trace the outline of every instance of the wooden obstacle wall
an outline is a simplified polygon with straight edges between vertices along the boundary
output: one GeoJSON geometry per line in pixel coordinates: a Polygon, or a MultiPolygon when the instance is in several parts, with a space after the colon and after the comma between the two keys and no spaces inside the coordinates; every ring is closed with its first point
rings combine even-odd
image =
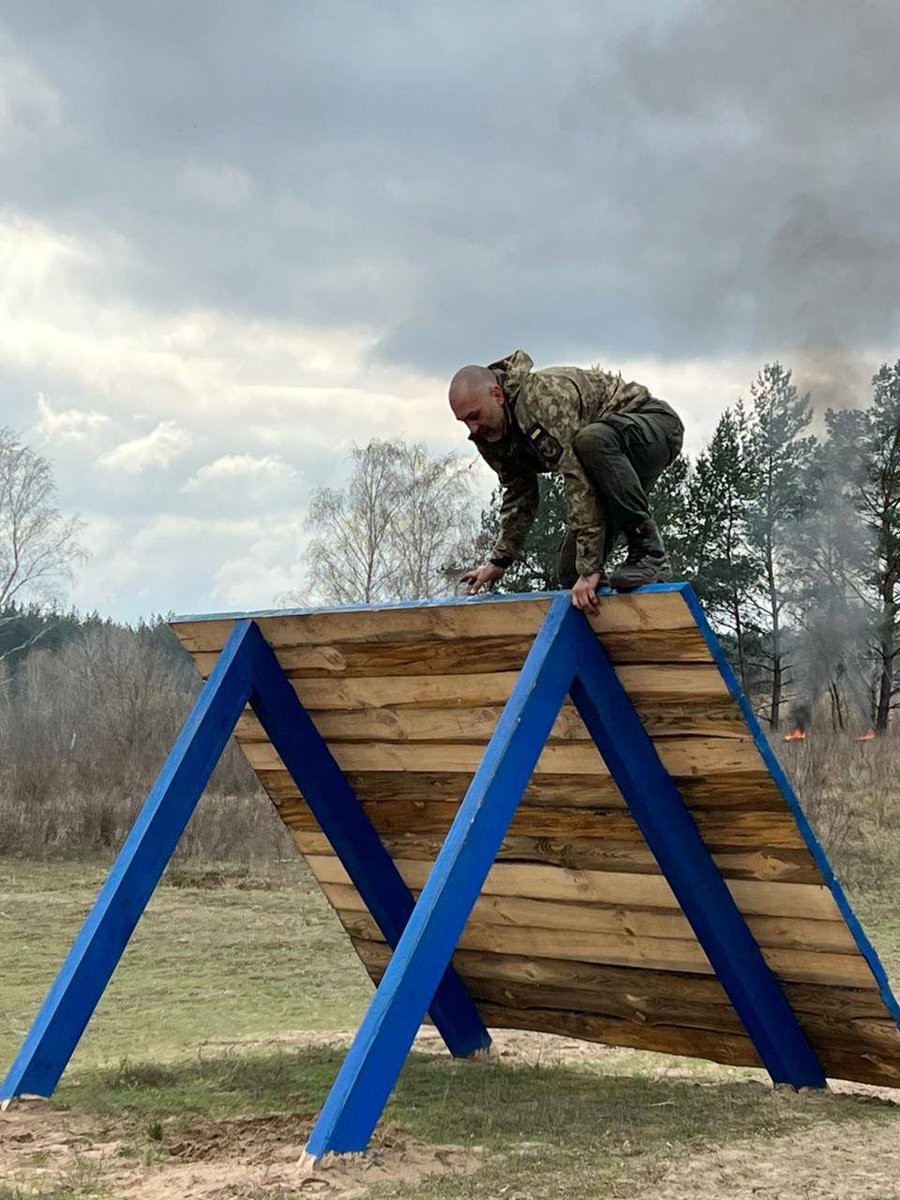
{"type": "MultiPolygon", "coordinates": [[[[760,1065],[754,1049],[577,713],[569,703],[562,711],[456,951],[454,962],[487,1025],[559,1033],[607,1044],[702,1057],[735,1065],[760,1065]]],[[[900,1087],[900,1037],[864,940],[820,867],[821,860],[766,762],[682,591],[674,590],[605,597],[591,622],[773,972],[778,978],[827,1075],[900,1087]]],[[[551,602],[545,596],[451,604],[259,616],[256,621],[412,891],[420,891],[551,602]]],[[[255,717],[248,710],[238,723],[237,738],[375,982],[384,971],[391,952],[255,717]]],[[[233,627],[234,618],[187,619],[172,626],[205,678],[233,627]]]]}

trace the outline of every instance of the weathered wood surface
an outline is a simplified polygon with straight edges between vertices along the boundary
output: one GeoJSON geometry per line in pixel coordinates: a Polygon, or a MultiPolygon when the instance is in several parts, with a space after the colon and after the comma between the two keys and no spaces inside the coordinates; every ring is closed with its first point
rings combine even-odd
{"type": "MultiPolygon", "coordinates": [[[[407,772],[460,772],[474,774],[484,750],[484,743],[359,742],[333,744],[331,750],[341,769],[348,772],[402,771],[407,772]]],[[[697,738],[661,738],[655,746],[663,764],[675,780],[692,777],[747,772],[760,768],[759,750],[750,738],[709,739],[697,738]]],[[[606,767],[595,746],[587,742],[546,744],[536,766],[536,774],[608,775],[606,767]]],[[[242,745],[248,760],[255,770],[284,769],[278,755],[268,742],[253,742],[242,745]]]]}
{"type": "MultiPolygon", "coordinates": [[[[510,835],[504,841],[498,855],[498,862],[532,863],[564,867],[570,870],[621,871],[645,874],[659,874],[658,863],[644,844],[564,838],[529,838],[510,835]]],[[[800,883],[821,884],[821,876],[808,850],[795,851],[785,850],[775,851],[754,849],[746,852],[713,852],[713,858],[726,879],[766,879],[800,883]]],[[[439,835],[401,834],[385,834],[381,839],[392,857],[433,863],[444,839],[439,835]]],[[[332,851],[326,837],[320,831],[299,829],[291,826],[293,841],[304,855],[328,855],[332,851]]]]}
{"type": "MultiPolygon", "coordinates": [[[[499,862],[489,871],[481,895],[507,895],[568,902],[578,902],[680,910],[680,905],[662,875],[631,874],[624,872],[576,871],[549,866],[499,862]]],[[[737,880],[729,882],[729,889],[744,915],[787,916],[829,921],[842,919],[831,892],[824,884],[802,884],[753,880],[737,880]]],[[[309,855],[306,860],[320,883],[350,883],[349,878],[336,857],[309,855]]],[[[400,874],[411,889],[422,889],[430,870],[430,863],[395,859],[400,874]]]]}
{"type": "MultiPolygon", "coordinates": [[[[555,1032],[610,1044],[707,1057],[726,1064],[759,1065],[755,1051],[572,704],[561,711],[453,959],[488,1025],[555,1032]]],[[[607,597],[591,622],[759,945],[828,1073],[872,1083],[900,1085],[900,1039],[873,977],[681,594],[674,592],[607,597]]],[[[261,616],[257,622],[414,895],[422,888],[550,604],[546,596],[509,601],[261,616]]],[[[237,738],[375,981],[381,977],[390,952],[252,712],[239,721],[237,738]]],[[[177,623],[174,630],[204,676],[211,670],[234,622],[220,619],[177,623]]]]}

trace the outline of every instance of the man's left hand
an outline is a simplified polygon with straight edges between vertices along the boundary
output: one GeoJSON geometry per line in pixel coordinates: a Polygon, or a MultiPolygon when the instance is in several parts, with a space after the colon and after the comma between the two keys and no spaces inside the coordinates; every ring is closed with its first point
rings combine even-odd
{"type": "Polygon", "coordinates": [[[599,610],[600,602],[596,592],[601,580],[600,572],[595,572],[589,576],[580,576],[572,590],[571,596],[573,606],[584,612],[595,613],[599,610]]]}

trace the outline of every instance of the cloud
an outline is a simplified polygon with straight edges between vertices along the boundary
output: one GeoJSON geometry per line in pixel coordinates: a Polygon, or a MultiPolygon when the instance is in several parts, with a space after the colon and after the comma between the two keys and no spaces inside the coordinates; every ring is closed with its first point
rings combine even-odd
{"type": "Polygon", "coordinates": [[[110,423],[110,416],[95,410],[86,411],[73,408],[62,410],[55,410],[43,394],[39,393],[37,403],[39,418],[35,426],[35,431],[44,441],[83,441],[92,439],[97,432],[110,423]]]}
{"type": "Polygon", "coordinates": [[[494,357],[504,345],[527,343],[540,359],[653,356],[767,355],[770,342],[802,347],[843,336],[848,345],[890,343],[898,331],[898,162],[889,150],[900,115],[900,84],[895,67],[900,10],[882,0],[857,8],[826,0],[750,5],[733,0],[666,0],[649,10],[616,0],[560,6],[536,0],[523,11],[460,0],[453,11],[427,0],[399,16],[353,0],[340,6],[266,5],[266,20],[251,21],[240,8],[206,2],[85,15],[79,7],[12,2],[4,7],[9,53],[27,78],[51,89],[55,116],[42,135],[9,150],[7,204],[92,241],[104,233],[130,248],[111,264],[85,266],[93,285],[158,309],[213,309],[325,331],[338,327],[376,331],[378,358],[443,375],[460,362],[494,357]]]}
{"type": "MultiPolygon", "coordinates": [[[[255,549],[280,521],[294,521],[315,487],[343,483],[350,445],[377,436],[424,440],[436,451],[469,449],[446,413],[446,380],[457,366],[525,347],[538,364],[596,362],[640,380],[680,407],[694,449],[765,361],[780,357],[819,398],[841,405],[865,397],[867,375],[895,354],[900,326],[900,161],[892,152],[900,111],[896,57],[900,9],[882,0],[855,7],[826,0],[749,4],[728,0],[663,0],[649,8],[621,0],[440,5],[286,5],[264,0],[258,12],[209,0],[121,6],[8,1],[0,19],[0,399],[4,420],[32,426],[52,454],[62,505],[98,522],[113,521],[160,608],[192,578],[211,608],[220,567],[248,581],[282,569],[255,549]],[[175,517],[186,521],[171,550],[182,573],[140,535],[175,517]],[[269,526],[234,528],[249,499],[269,526]],[[189,527],[204,544],[201,564],[189,545],[189,527]]],[[[132,576],[116,605],[148,603],[132,576]]],[[[229,596],[249,594],[223,574],[229,596]]]]}
{"type": "Polygon", "coordinates": [[[121,443],[100,457],[99,462],[105,467],[130,473],[138,473],[152,467],[163,468],[182,455],[191,442],[191,436],[178,426],[174,420],[167,420],[159,423],[150,434],[121,443]]]}
{"type": "Polygon", "coordinates": [[[181,488],[186,492],[196,492],[212,485],[223,484],[230,486],[237,484],[255,484],[264,488],[278,488],[287,483],[292,483],[297,477],[296,471],[279,456],[271,455],[260,457],[243,454],[224,455],[202,466],[181,488]]]}

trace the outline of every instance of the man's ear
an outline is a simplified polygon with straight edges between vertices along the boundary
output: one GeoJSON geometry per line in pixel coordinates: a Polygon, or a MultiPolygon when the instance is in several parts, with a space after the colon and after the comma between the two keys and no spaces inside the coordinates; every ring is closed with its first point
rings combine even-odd
{"type": "Polygon", "coordinates": [[[490,387],[489,391],[490,395],[503,407],[505,403],[505,398],[502,389],[499,384],[495,384],[490,387]]]}

